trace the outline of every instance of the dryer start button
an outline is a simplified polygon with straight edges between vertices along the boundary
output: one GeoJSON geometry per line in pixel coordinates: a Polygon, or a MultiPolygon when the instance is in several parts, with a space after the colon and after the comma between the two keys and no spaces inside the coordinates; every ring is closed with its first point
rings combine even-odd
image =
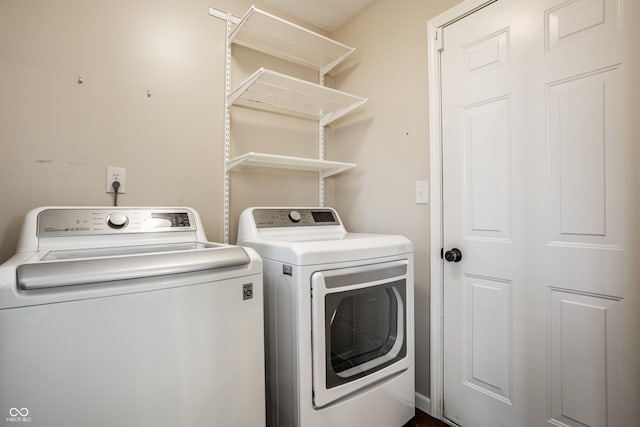
{"type": "Polygon", "coordinates": [[[293,222],[296,223],[300,221],[302,217],[299,211],[293,210],[288,215],[289,219],[293,222]]]}

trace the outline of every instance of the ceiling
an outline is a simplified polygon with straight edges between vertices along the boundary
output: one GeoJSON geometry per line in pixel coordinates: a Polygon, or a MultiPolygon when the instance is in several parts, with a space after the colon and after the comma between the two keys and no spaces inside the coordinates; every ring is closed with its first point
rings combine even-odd
{"type": "Polygon", "coordinates": [[[335,31],[344,24],[351,18],[367,7],[367,6],[375,0],[262,0],[267,4],[283,11],[293,16],[331,32],[335,31]]]}

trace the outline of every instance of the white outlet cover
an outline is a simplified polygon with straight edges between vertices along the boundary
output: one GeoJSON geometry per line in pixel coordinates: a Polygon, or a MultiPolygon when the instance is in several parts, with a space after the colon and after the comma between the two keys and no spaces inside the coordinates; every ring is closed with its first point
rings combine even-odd
{"type": "Polygon", "coordinates": [[[106,169],[106,193],[115,193],[112,185],[114,178],[117,178],[118,182],[120,182],[120,186],[117,194],[124,194],[126,191],[126,169],[122,167],[116,167],[108,166],[106,169]]]}

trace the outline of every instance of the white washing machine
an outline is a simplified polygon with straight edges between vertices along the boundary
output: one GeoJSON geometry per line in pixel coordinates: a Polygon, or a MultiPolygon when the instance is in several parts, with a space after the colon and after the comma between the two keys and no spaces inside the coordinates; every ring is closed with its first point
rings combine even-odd
{"type": "Polygon", "coordinates": [[[413,244],[406,237],[394,235],[347,233],[335,209],[327,208],[248,208],[239,218],[238,244],[255,249],[263,258],[265,293],[265,334],[267,389],[267,425],[271,427],[308,427],[333,426],[400,427],[412,418],[415,412],[414,345],[414,309],[413,244]]]}
{"type": "Polygon", "coordinates": [[[58,207],[34,209],[25,218],[17,254],[0,267],[0,424],[52,427],[175,426],[201,427],[208,425],[256,427],[265,425],[262,266],[259,256],[252,249],[208,243],[198,214],[190,208],[58,207]]]}

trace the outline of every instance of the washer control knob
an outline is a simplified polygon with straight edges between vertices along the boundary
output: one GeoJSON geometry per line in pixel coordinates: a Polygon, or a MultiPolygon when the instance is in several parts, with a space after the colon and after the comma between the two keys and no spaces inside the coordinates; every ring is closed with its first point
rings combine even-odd
{"type": "Polygon", "coordinates": [[[128,217],[125,215],[121,213],[113,213],[108,216],[107,221],[108,226],[115,229],[120,229],[124,227],[128,224],[128,217]]]}
{"type": "Polygon", "coordinates": [[[294,210],[289,213],[288,217],[292,222],[297,223],[301,220],[301,215],[298,211],[294,210]]]}

